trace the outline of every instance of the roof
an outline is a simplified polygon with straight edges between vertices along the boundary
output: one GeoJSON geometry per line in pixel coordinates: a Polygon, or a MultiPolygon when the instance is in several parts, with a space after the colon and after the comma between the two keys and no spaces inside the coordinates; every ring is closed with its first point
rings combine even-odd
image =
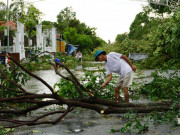
{"type": "MultiPolygon", "coordinates": [[[[16,30],[17,27],[15,22],[13,21],[9,21],[9,26],[11,30],[16,30]]],[[[7,24],[7,21],[0,21],[0,26],[5,26],[6,28],[7,24]]]]}

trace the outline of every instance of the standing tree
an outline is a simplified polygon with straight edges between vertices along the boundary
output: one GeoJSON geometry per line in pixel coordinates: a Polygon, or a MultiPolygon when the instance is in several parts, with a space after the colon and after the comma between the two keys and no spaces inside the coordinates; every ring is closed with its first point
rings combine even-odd
{"type": "Polygon", "coordinates": [[[76,19],[76,12],[73,11],[72,7],[66,7],[63,11],[62,9],[58,15],[57,14],[58,29],[60,32],[64,32],[64,31],[67,27],[71,27],[69,25],[70,21],[76,19]]]}
{"type": "Polygon", "coordinates": [[[6,4],[4,2],[0,2],[0,21],[5,21],[6,19],[7,12],[5,6],[6,8],[6,4]]]}
{"type": "Polygon", "coordinates": [[[66,7],[65,9],[60,12],[57,16],[57,30],[59,33],[63,33],[63,36],[65,40],[69,43],[77,45],[79,45],[79,47],[82,52],[91,51],[95,48],[95,47],[100,46],[104,43],[106,42],[97,37],[95,32],[96,28],[91,28],[84,23],[82,23],[77,19],[76,18],[76,11],[75,13],[72,9],[72,7],[66,7]]]}
{"type": "Polygon", "coordinates": [[[24,20],[25,14],[26,6],[24,2],[24,0],[17,0],[13,1],[13,2],[10,6],[9,11],[10,9],[10,20],[15,21],[20,19],[24,20]]]}
{"type": "Polygon", "coordinates": [[[36,35],[36,31],[35,26],[40,23],[41,19],[42,12],[39,12],[41,11],[32,5],[31,5],[27,8],[27,12],[26,12],[24,20],[22,19],[19,20],[24,23],[27,31],[28,37],[31,38],[35,36],[36,35]]]}
{"type": "Polygon", "coordinates": [[[152,11],[147,7],[144,7],[144,11],[137,14],[134,20],[130,26],[130,31],[128,35],[130,39],[135,39],[139,40],[143,38],[143,36],[147,35],[149,32],[149,27],[150,25],[149,18],[148,14],[152,11]]]}
{"type": "MultiPolygon", "coordinates": [[[[24,0],[14,0],[11,4],[9,8],[10,16],[10,20],[15,21],[19,20],[18,21],[23,23],[25,26],[28,37],[32,38],[33,37],[36,35],[35,28],[36,25],[40,23],[41,19],[42,12],[34,6],[31,4],[24,2],[24,0]]],[[[2,20],[6,19],[5,18],[5,12],[7,11],[0,11],[0,15],[3,15],[0,18],[2,20]]],[[[5,5],[5,4],[1,2],[0,5],[5,5]]]]}
{"type": "Polygon", "coordinates": [[[128,37],[128,33],[124,33],[122,34],[118,34],[116,37],[115,42],[120,43],[121,43],[128,37]]]}

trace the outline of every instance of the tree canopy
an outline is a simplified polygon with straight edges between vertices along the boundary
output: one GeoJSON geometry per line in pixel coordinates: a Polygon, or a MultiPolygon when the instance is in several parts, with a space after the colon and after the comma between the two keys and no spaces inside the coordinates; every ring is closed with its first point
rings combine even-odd
{"type": "Polygon", "coordinates": [[[95,33],[96,28],[92,28],[88,26],[84,23],[81,23],[76,17],[76,12],[73,11],[72,7],[67,7],[61,11],[60,12],[57,16],[57,30],[58,32],[63,34],[64,40],[71,44],[78,45],[80,50],[86,52],[91,52],[95,47],[100,46],[106,42],[102,40],[102,39],[96,36],[96,31],[95,33]]]}
{"type": "MultiPolygon", "coordinates": [[[[179,68],[180,66],[180,62],[179,64],[178,60],[180,57],[180,51],[179,44],[180,46],[179,35],[180,28],[179,25],[179,16],[180,18],[179,8],[177,8],[170,14],[163,18],[163,22],[161,17],[157,16],[156,17],[156,13],[160,11],[154,11],[152,7],[148,6],[143,8],[143,12],[138,13],[135,18],[130,27],[130,32],[126,34],[127,33],[117,35],[116,40],[116,41],[113,45],[119,53],[123,53],[127,55],[130,53],[148,53],[150,58],[144,61],[143,61],[141,65],[142,67],[151,68],[166,66],[166,69],[169,65],[172,68],[179,68]]],[[[165,14],[165,11],[161,12],[165,14]]]]}

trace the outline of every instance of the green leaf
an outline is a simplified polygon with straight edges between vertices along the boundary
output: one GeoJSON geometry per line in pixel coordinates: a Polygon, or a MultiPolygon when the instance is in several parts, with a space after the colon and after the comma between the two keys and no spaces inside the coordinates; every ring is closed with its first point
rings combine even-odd
{"type": "Polygon", "coordinates": [[[32,130],[33,133],[40,133],[42,131],[36,130],[32,130]]]}

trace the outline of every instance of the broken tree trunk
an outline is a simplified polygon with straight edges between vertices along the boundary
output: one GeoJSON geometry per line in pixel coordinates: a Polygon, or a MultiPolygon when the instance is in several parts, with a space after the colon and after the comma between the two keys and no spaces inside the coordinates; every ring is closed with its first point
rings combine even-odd
{"type": "MultiPolygon", "coordinates": [[[[60,73],[57,66],[53,63],[51,63],[55,70],[56,74],[67,80],[72,82],[75,86],[77,90],[82,97],[78,99],[70,99],[64,98],[60,95],[58,95],[54,89],[45,81],[25,68],[19,63],[12,58],[8,58],[13,61],[13,63],[17,65],[20,69],[44,84],[51,92],[51,94],[38,94],[29,92],[25,89],[21,87],[21,85],[12,80],[4,73],[2,68],[0,68],[0,72],[4,79],[14,85],[16,89],[0,84],[0,88],[4,90],[13,92],[18,96],[10,97],[0,97],[0,121],[4,121],[9,122],[14,124],[8,127],[16,127],[26,125],[32,126],[30,125],[49,124],[55,124],[61,120],[70,112],[76,107],[79,107],[93,110],[101,114],[124,113],[128,112],[128,111],[132,110],[138,113],[149,113],[156,110],[161,112],[166,111],[171,109],[172,104],[171,102],[151,103],[137,103],[139,104],[131,103],[118,103],[114,101],[104,99],[100,97],[96,97],[91,91],[87,89],[83,86],[72,72],[62,63],[56,62],[59,66],[63,68],[70,74],[71,78],[65,76],[60,73]],[[64,109],[57,111],[48,112],[44,114],[38,116],[37,118],[28,120],[17,120],[13,118],[3,117],[8,114],[12,114],[18,116],[27,114],[33,111],[50,105],[67,105],[67,109],[64,109]],[[55,120],[49,121],[42,121],[42,119],[49,116],[56,114],[60,114],[55,120]],[[24,109],[17,106],[10,106],[19,103],[28,103],[31,104],[24,109]],[[82,95],[84,93],[88,94],[89,96],[82,95]],[[49,100],[43,100],[48,99],[49,100]]],[[[180,105],[176,105],[174,109],[179,109],[180,105]]]]}

